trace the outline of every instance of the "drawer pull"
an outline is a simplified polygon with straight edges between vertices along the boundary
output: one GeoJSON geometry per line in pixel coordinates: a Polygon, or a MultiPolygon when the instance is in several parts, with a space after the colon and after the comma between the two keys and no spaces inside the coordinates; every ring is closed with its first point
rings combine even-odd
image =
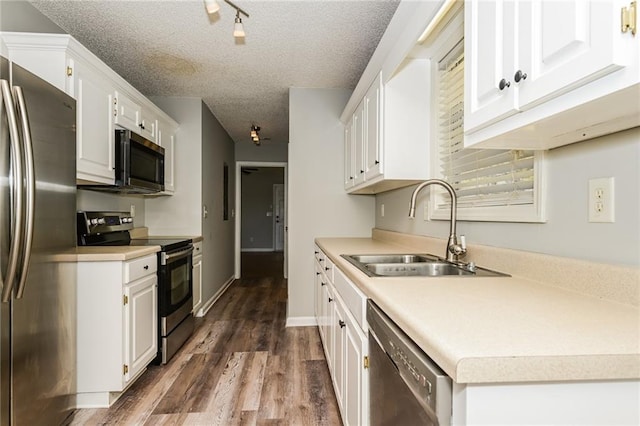
{"type": "Polygon", "coordinates": [[[147,266],[146,264],[144,267],[145,270],[148,270],[149,268],[148,264],[147,266]]]}
{"type": "Polygon", "coordinates": [[[344,328],[346,325],[344,321],[340,320],[339,319],[339,323],[338,321],[340,328],[344,328]]]}

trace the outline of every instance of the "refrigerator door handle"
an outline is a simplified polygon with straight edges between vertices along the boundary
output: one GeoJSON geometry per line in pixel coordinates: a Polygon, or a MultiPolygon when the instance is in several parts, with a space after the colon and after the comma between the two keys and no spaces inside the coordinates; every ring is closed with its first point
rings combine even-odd
{"type": "Polygon", "coordinates": [[[4,276],[0,276],[2,280],[2,291],[0,297],[1,302],[8,302],[11,298],[14,283],[18,267],[18,263],[21,239],[23,232],[23,193],[22,189],[23,177],[23,162],[21,158],[21,152],[17,121],[15,114],[15,109],[11,89],[7,80],[2,79],[0,82],[0,89],[2,100],[6,111],[9,130],[11,165],[11,206],[13,213],[11,220],[12,228],[10,231],[10,243],[7,266],[4,276]]]}
{"type": "Polygon", "coordinates": [[[22,129],[22,137],[24,152],[24,178],[25,184],[24,188],[25,194],[24,202],[26,207],[23,211],[24,217],[24,231],[22,255],[22,264],[17,276],[18,282],[16,297],[19,299],[23,297],[31,254],[33,237],[35,205],[35,168],[30,124],[23,93],[22,88],[18,86],[14,86],[14,95],[18,108],[18,115],[22,129]]]}

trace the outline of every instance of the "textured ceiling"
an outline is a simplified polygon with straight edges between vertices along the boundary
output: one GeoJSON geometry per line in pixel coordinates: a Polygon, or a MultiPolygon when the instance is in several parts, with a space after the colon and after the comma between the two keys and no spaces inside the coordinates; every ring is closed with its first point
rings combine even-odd
{"type": "Polygon", "coordinates": [[[398,0],[350,1],[316,0],[293,1],[235,0],[236,4],[251,16],[243,19],[246,37],[240,44],[232,35],[235,13],[232,7],[220,0],[221,11],[211,17],[207,15],[202,0],[160,1],[30,0],[35,7],[88,48],[145,95],[201,97],[236,143],[250,143],[249,130],[252,123],[261,127],[261,137],[272,139],[264,143],[288,143],[288,87],[341,88],[354,89],[398,5],[398,0]]]}

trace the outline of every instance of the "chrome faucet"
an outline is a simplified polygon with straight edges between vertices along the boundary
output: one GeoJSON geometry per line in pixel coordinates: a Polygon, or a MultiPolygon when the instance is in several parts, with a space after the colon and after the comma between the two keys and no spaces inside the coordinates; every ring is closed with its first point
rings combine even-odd
{"type": "Polygon", "coordinates": [[[449,194],[451,199],[450,228],[446,251],[446,260],[450,262],[459,263],[458,257],[466,254],[466,243],[464,235],[460,237],[460,245],[458,241],[456,234],[457,197],[454,189],[450,184],[443,180],[439,179],[429,179],[420,184],[413,192],[411,199],[409,217],[411,218],[415,218],[415,206],[418,193],[424,188],[431,185],[439,185],[445,188],[449,194]]]}

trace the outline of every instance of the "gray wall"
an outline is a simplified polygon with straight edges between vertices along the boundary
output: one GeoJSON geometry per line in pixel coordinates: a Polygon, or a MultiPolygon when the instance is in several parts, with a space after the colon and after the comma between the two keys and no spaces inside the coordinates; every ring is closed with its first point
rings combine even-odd
{"type": "MultiPolygon", "coordinates": [[[[547,176],[546,202],[547,222],[542,224],[481,222],[459,222],[459,234],[466,234],[468,243],[516,249],[613,264],[640,266],[640,127],[626,131],[548,151],[546,156],[547,176]],[[615,223],[588,223],[588,179],[615,176],[615,223]]],[[[376,195],[376,227],[383,229],[407,233],[445,238],[448,234],[448,221],[424,221],[421,213],[416,213],[416,220],[410,221],[407,217],[412,187],[376,195]],[[380,217],[381,204],[385,204],[385,217],[380,217]]],[[[422,212],[423,203],[428,199],[428,191],[424,191],[419,195],[417,212],[422,212]]],[[[473,253],[469,252],[467,260],[473,260],[473,253]]]]}
{"type": "Polygon", "coordinates": [[[234,206],[234,145],[230,137],[200,98],[164,97],[151,97],[155,103],[180,124],[176,139],[175,155],[176,191],[174,195],[147,199],[146,204],[145,220],[151,235],[203,235],[203,302],[209,300],[234,274],[234,221],[231,215],[227,221],[223,221],[223,165],[226,161],[230,168],[229,179],[229,206],[234,206]],[[207,217],[203,217],[203,210],[206,205],[207,217]]]}
{"type": "Polygon", "coordinates": [[[288,156],[288,143],[277,143],[269,141],[263,141],[259,147],[248,141],[242,141],[235,144],[235,155],[236,161],[276,162],[287,162],[288,156]]]}
{"type": "Polygon", "coordinates": [[[352,91],[339,89],[315,89],[291,88],[289,100],[289,126],[290,132],[288,182],[288,228],[288,322],[293,323],[310,323],[314,314],[313,271],[313,260],[314,237],[348,236],[355,237],[370,236],[374,221],[374,196],[351,196],[346,193],[343,186],[344,164],[344,128],[339,118],[352,91]]]}
{"type": "Polygon", "coordinates": [[[94,211],[127,211],[131,212],[131,207],[134,206],[134,227],[144,226],[145,222],[145,198],[142,196],[127,196],[87,190],[79,190],[77,192],[77,210],[94,211]]]}
{"type": "Polygon", "coordinates": [[[233,141],[206,105],[202,103],[202,156],[201,160],[202,176],[202,199],[208,210],[208,216],[203,219],[202,232],[204,239],[203,249],[206,256],[203,260],[203,298],[205,302],[215,295],[226,282],[234,276],[235,221],[231,214],[231,210],[235,206],[234,145],[233,141]],[[228,183],[229,197],[229,215],[228,220],[223,220],[223,167],[225,163],[229,166],[229,179],[228,183]]]}
{"type": "Polygon", "coordinates": [[[241,205],[242,209],[241,226],[241,249],[246,250],[256,249],[270,250],[274,248],[273,234],[274,216],[267,216],[268,211],[273,215],[273,184],[284,184],[284,168],[278,167],[266,167],[253,171],[249,174],[242,173],[241,192],[241,205]]]}
{"type": "Polygon", "coordinates": [[[202,168],[203,132],[202,114],[203,104],[201,98],[163,97],[152,97],[151,100],[180,124],[176,137],[175,148],[175,194],[171,196],[161,196],[148,199],[145,217],[145,222],[152,234],[159,235],[202,235],[202,168]]]}
{"type": "Polygon", "coordinates": [[[0,0],[0,31],[30,32],[51,33],[67,33],[50,20],[29,3],[25,0],[18,1],[0,0]]]}

